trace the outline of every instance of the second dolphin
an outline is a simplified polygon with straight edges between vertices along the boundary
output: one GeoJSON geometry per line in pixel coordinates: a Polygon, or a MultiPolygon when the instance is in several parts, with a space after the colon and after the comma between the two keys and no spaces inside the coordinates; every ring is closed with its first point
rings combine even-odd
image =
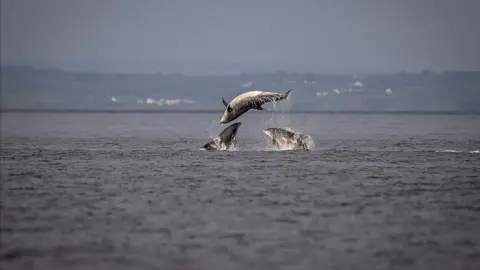
{"type": "Polygon", "coordinates": [[[208,150],[228,150],[232,148],[236,148],[237,143],[236,139],[236,135],[241,124],[241,122],[237,122],[232,124],[226,128],[215,138],[201,147],[202,148],[208,150]]]}

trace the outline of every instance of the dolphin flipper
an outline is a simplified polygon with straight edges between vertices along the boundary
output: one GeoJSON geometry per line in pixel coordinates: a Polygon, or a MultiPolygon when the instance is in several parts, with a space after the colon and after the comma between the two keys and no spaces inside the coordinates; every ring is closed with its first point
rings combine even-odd
{"type": "Polygon", "coordinates": [[[279,145],[276,139],[274,138],[273,137],[271,141],[274,147],[279,148],[279,145]]]}

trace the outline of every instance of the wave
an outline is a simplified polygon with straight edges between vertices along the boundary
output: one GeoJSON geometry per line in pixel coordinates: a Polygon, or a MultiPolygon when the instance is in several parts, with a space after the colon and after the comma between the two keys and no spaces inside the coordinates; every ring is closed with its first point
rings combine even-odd
{"type": "Polygon", "coordinates": [[[460,150],[450,149],[447,149],[443,150],[435,150],[435,152],[440,153],[462,153],[479,154],[480,152],[480,150],[460,150]]]}

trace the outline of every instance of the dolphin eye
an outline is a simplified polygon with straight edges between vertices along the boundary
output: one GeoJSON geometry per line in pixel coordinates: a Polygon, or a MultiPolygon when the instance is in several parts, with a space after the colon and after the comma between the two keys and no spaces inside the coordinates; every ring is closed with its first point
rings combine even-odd
{"type": "Polygon", "coordinates": [[[231,106],[229,104],[227,107],[227,112],[229,112],[229,114],[232,110],[231,106]]]}

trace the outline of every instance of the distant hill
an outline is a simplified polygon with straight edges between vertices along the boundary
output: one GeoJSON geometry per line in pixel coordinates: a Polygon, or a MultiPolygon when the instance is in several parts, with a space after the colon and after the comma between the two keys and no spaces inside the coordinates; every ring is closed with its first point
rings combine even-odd
{"type": "Polygon", "coordinates": [[[480,112],[480,71],[465,71],[437,73],[426,71],[418,73],[372,74],[358,76],[352,75],[319,74],[309,73],[300,74],[281,71],[270,73],[241,74],[220,76],[185,76],[181,74],[119,74],[79,72],[68,72],[58,69],[37,69],[29,67],[3,66],[1,70],[1,109],[33,109],[106,110],[110,109],[125,110],[145,110],[174,109],[197,110],[201,109],[216,110],[223,110],[221,97],[230,100],[244,91],[263,89],[268,91],[285,92],[292,87],[291,110],[363,111],[465,111],[480,112]]]}

